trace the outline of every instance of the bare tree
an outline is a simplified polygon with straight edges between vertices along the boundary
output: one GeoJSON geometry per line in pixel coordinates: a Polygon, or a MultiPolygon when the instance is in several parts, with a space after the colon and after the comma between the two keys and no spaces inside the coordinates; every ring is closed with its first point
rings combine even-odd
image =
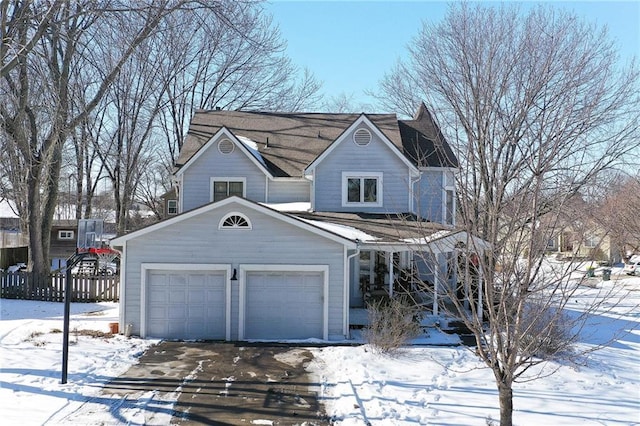
{"type": "Polygon", "coordinates": [[[162,77],[166,82],[164,97],[167,106],[161,110],[160,121],[170,158],[170,168],[178,157],[189,121],[196,109],[215,109],[237,110],[256,109],[274,111],[298,111],[313,107],[318,101],[319,84],[307,69],[300,75],[299,71],[284,54],[286,44],[282,41],[278,29],[273,25],[270,17],[264,14],[258,4],[235,2],[228,5],[227,14],[224,18],[207,13],[203,10],[187,14],[174,14],[169,28],[174,30],[165,42],[172,47],[165,53],[173,65],[166,68],[167,73],[162,77]]]}
{"type": "Polygon", "coordinates": [[[597,217],[600,225],[607,230],[611,243],[618,251],[623,259],[627,260],[628,255],[640,253],[640,221],[638,221],[638,213],[640,209],[640,175],[631,176],[616,173],[609,176],[603,185],[598,185],[597,197],[594,203],[597,217]]]}
{"type": "Polygon", "coordinates": [[[64,0],[55,0],[37,7],[26,1],[3,1],[0,5],[0,36],[1,40],[0,51],[0,78],[2,78],[19,65],[20,57],[26,55],[34,48],[50,25],[60,7],[64,4],[64,0]],[[26,34],[18,34],[22,31],[26,31],[26,34]]]}
{"type": "Polygon", "coordinates": [[[4,101],[0,106],[0,127],[4,133],[16,170],[22,170],[12,185],[14,199],[22,197],[17,203],[21,218],[26,218],[29,241],[29,265],[34,271],[42,273],[48,271],[48,251],[53,215],[57,203],[63,146],[69,135],[99,103],[124,64],[136,49],[153,31],[170,11],[183,4],[178,1],[120,3],[116,0],[97,3],[88,1],[42,3],[14,0],[3,3],[3,12],[10,10],[21,19],[3,19],[3,73],[0,89],[4,101]],[[96,33],[100,27],[97,23],[128,18],[138,24],[119,56],[113,55],[110,62],[96,62],[94,54],[100,47],[95,42],[96,33]],[[96,78],[86,92],[87,97],[79,110],[73,108],[70,92],[73,70],[80,66],[96,69],[96,78]],[[46,6],[52,7],[43,14],[50,17],[44,24],[28,17],[43,15],[37,10],[46,6]],[[10,46],[15,59],[7,59],[5,46],[10,46]]]}
{"type": "Polygon", "coordinates": [[[493,7],[463,3],[452,6],[441,24],[425,24],[410,47],[410,60],[397,65],[381,84],[385,107],[403,111],[415,110],[415,101],[426,98],[451,143],[455,144],[461,165],[457,180],[460,229],[485,241],[490,249],[471,238],[459,246],[459,286],[449,289],[447,308],[458,316],[476,337],[478,355],[493,372],[499,394],[501,425],[512,425],[512,383],[525,379],[532,366],[559,354],[575,340],[578,327],[563,334],[555,327],[563,322],[563,309],[579,288],[571,274],[575,266],[557,265],[554,270],[542,255],[548,241],[558,232],[559,215],[566,203],[603,171],[619,163],[628,154],[638,155],[639,97],[638,70],[635,65],[619,66],[617,51],[605,32],[578,20],[574,15],[542,6],[521,14],[517,6],[493,7]],[[543,348],[554,333],[561,345],[543,348]]]}

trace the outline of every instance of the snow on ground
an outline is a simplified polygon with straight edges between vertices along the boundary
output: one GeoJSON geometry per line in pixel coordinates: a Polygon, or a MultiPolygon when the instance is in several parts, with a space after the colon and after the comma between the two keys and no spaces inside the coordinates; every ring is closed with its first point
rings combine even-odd
{"type": "MultiPolygon", "coordinates": [[[[124,373],[143,351],[158,341],[122,337],[92,337],[72,332],[76,330],[109,331],[108,323],[118,320],[118,305],[110,303],[72,304],[71,339],[68,384],[60,384],[62,333],[52,331],[62,329],[63,304],[0,299],[0,418],[3,424],[39,425],[49,424],[168,424],[170,417],[152,417],[161,405],[168,414],[181,389],[163,399],[152,393],[130,395],[124,398],[100,394],[101,387],[110,379],[124,373]]],[[[451,344],[435,334],[421,341],[422,345],[404,348],[396,358],[373,353],[368,346],[334,346],[310,349],[316,357],[309,366],[316,381],[322,384],[322,400],[328,413],[339,425],[484,425],[499,418],[497,394],[492,376],[469,350],[458,346],[423,346],[430,343],[451,344]]],[[[613,271],[612,281],[598,283],[595,288],[585,287],[575,298],[575,311],[601,292],[615,287],[630,291],[615,309],[621,316],[616,318],[605,312],[593,315],[579,345],[581,349],[588,349],[599,343],[613,341],[605,348],[563,365],[550,363],[532,372],[559,370],[547,378],[516,385],[514,397],[514,424],[519,425],[549,424],[558,425],[640,425],[640,278],[621,275],[619,269],[613,271]]]]}
{"type": "MultiPolygon", "coordinates": [[[[340,425],[486,425],[499,420],[498,396],[492,373],[485,368],[472,351],[463,347],[432,347],[416,346],[404,348],[394,357],[374,353],[369,346],[355,347],[329,347],[312,349],[315,358],[310,367],[322,387],[322,395],[327,413],[340,425]]],[[[612,281],[604,282],[597,278],[596,288],[584,287],[576,294],[574,310],[578,312],[595,297],[619,289],[618,296],[625,295],[616,307],[613,300],[601,308],[613,310],[592,315],[578,345],[578,351],[588,350],[599,344],[608,344],[605,348],[562,364],[552,362],[534,368],[529,375],[555,373],[545,378],[514,385],[514,425],[640,425],[640,277],[627,277],[618,269],[613,271],[612,281]]]]}
{"type": "Polygon", "coordinates": [[[112,410],[122,404],[122,400],[98,396],[102,386],[112,378],[124,373],[146,349],[157,341],[132,338],[128,339],[120,335],[111,337],[94,337],[83,335],[82,330],[109,332],[109,323],[118,321],[118,305],[114,303],[75,303],[71,305],[70,338],[67,384],[61,384],[62,361],[63,319],[64,305],[60,303],[0,299],[0,418],[3,424],[37,425],[48,424],[75,423],[69,416],[89,401],[102,405],[104,413],[97,413],[91,422],[108,424],[125,423],[136,417],[136,408],[112,410]],[[120,417],[114,417],[116,410],[120,417]]]}

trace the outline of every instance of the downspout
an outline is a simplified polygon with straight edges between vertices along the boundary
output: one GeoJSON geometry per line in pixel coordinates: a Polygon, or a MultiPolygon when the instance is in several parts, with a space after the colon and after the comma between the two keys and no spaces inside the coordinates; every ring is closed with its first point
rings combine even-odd
{"type": "Polygon", "coordinates": [[[393,256],[394,252],[392,251],[390,252],[389,253],[389,286],[388,291],[389,297],[393,298],[394,277],[394,273],[393,256]]]}
{"type": "Polygon", "coordinates": [[[419,182],[421,180],[422,174],[420,171],[418,175],[414,180],[411,175],[411,170],[409,170],[409,183],[410,187],[409,200],[409,212],[413,213],[417,215],[417,212],[415,208],[416,198],[415,184],[419,182]]]}
{"type": "MultiPolygon", "coordinates": [[[[344,281],[346,285],[342,287],[344,287],[344,315],[343,334],[347,340],[349,337],[349,324],[350,320],[349,313],[350,285],[350,261],[356,256],[360,255],[360,240],[356,239],[356,247],[355,252],[351,255],[346,255],[346,261],[344,269],[344,281]]],[[[346,252],[346,246],[345,249],[346,252]]]]}

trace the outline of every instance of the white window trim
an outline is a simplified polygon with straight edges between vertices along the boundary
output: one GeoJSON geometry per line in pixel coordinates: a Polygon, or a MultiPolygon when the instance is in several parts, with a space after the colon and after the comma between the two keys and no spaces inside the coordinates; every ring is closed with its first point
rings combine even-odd
{"type": "Polygon", "coordinates": [[[171,200],[167,200],[167,215],[169,215],[173,216],[178,214],[178,200],[174,199],[169,199],[171,200]],[[176,205],[174,206],[175,212],[173,213],[171,213],[171,205],[172,203],[176,205]]]}
{"type": "Polygon", "coordinates": [[[61,240],[66,240],[64,241],[73,240],[75,237],[75,232],[72,230],[59,230],[58,233],[58,239],[61,240]]]}
{"type": "Polygon", "coordinates": [[[219,230],[251,230],[252,228],[252,224],[248,217],[245,215],[241,213],[237,212],[231,212],[223,217],[220,221],[218,227],[219,230]],[[233,216],[238,216],[242,218],[247,222],[248,226],[246,227],[234,227],[224,226],[224,222],[230,217],[232,217],[233,216]]]}
{"type": "Polygon", "coordinates": [[[442,225],[452,226],[456,226],[457,197],[455,185],[455,176],[454,176],[446,171],[442,175],[442,181],[443,185],[442,194],[442,225]],[[452,214],[452,223],[447,223],[447,191],[453,191],[452,214]]]}
{"type": "Polygon", "coordinates": [[[233,182],[243,182],[243,195],[242,193],[243,198],[246,198],[246,177],[210,177],[210,202],[214,201],[214,182],[218,181],[233,182]]]}
{"type": "Polygon", "coordinates": [[[342,172],[342,179],[341,183],[342,187],[342,207],[383,207],[383,172],[342,172]],[[377,202],[348,202],[348,178],[377,178],[377,202]]]}

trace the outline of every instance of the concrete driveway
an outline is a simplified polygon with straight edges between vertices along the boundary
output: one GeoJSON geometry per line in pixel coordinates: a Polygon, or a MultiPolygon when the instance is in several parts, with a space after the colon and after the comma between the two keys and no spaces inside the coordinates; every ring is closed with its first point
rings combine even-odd
{"type": "MultiPolygon", "coordinates": [[[[224,425],[259,424],[288,425],[326,425],[330,423],[325,417],[317,396],[320,390],[320,384],[312,382],[304,367],[313,356],[305,348],[264,344],[248,345],[228,343],[174,342],[161,342],[142,355],[138,364],[130,368],[125,374],[110,382],[103,388],[103,393],[126,398],[127,395],[153,394],[165,401],[174,401],[172,413],[164,413],[165,417],[172,414],[171,424],[187,425],[204,424],[224,425]]],[[[146,413],[145,417],[152,419],[154,413],[146,413]]]]}

